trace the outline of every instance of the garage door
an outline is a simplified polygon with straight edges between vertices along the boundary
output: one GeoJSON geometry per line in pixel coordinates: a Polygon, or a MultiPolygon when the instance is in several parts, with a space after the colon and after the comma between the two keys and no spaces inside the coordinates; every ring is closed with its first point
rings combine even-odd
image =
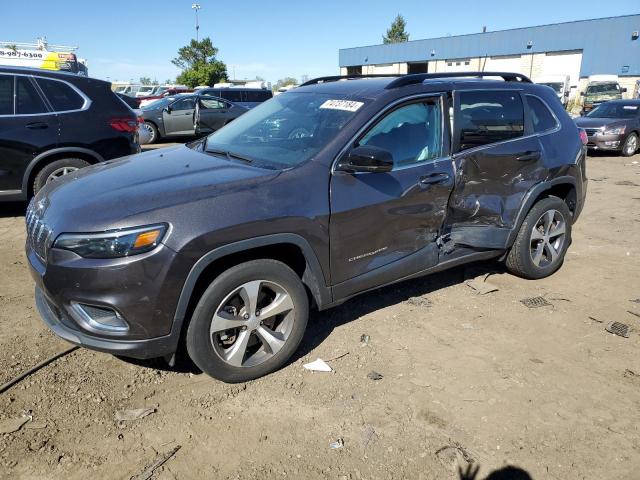
{"type": "Polygon", "coordinates": [[[520,55],[511,55],[507,56],[499,56],[487,57],[486,62],[481,58],[481,68],[484,62],[484,71],[509,72],[529,74],[526,72],[522,72],[522,63],[520,55]]]}
{"type": "Polygon", "coordinates": [[[582,51],[567,51],[565,52],[550,52],[546,53],[544,58],[542,72],[543,75],[555,75],[570,76],[570,85],[578,85],[580,71],[582,58],[582,51]]]}

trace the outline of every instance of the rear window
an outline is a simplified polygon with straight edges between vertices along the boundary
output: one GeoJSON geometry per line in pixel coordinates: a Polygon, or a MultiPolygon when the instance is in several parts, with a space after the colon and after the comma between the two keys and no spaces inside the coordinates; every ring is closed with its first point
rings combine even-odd
{"type": "Polygon", "coordinates": [[[16,86],[16,114],[35,114],[44,113],[48,111],[43,101],[28,77],[17,77],[16,86]]]}
{"type": "Polygon", "coordinates": [[[246,91],[246,102],[252,102],[256,103],[263,102],[273,97],[272,92],[268,90],[259,90],[257,91],[246,91]]]}
{"type": "Polygon", "coordinates": [[[51,79],[37,78],[37,82],[43,91],[55,111],[59,112],[77,110],[83,107],[84,103],[84,99],[72,88],[67,84],[63,82],[51,79]]]}
{"type": "Polygon", "coordinates": [[[0,115],[13,115],[13,85],[14,77],[10,76],[0,75],[0,115]]]}
{"type": "Polygon", "coordinates": [[[458,124],[459,146],[459,151],[485,145],[504,141],[523,136],[524,130],[524,117],[523,106],[520,94],[516,91],[468,91],[460,93],[459,104],[456,109],[455,118],[458,124]]]}
{"type": "Polygon", "coordinates": [[[527,102],[529,107],[531,120],[536,133],[538,133],[553,129],[558,125],[555,118],[545,103],[535,96],[527,95],[527,102]]]}

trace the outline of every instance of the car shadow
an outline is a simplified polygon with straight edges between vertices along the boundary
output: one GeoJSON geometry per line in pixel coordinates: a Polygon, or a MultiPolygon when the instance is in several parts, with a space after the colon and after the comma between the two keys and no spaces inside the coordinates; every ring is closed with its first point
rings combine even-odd
{"type": "Polygon", "coordinates": [[[2,202],[0,208],[0,218],[4,218],[24,216],[26,212],[27,206],[27,202],[2,202]]]}
{"type": "MultiPolygon", "coordinates": [[[[514,466],[508,465],[492,472],[483,479],[485,480],[533,480],[532,476],[525,470],[514,466]]],[[[459,480],[479,480],[478,475],[479,466],[474,463],[470,463],[464,471],[462,468],[458,468],[459,480]]]]}
{"type": "MultiPolygon", "coordinates": [[[[506,271],[504,265],[494,260],[488,260],[461,266],[415,279],[404,281],[357,296],[334,308],[322,311],[312,310],[304,337],[299,347],[285,365],[289,366],[309,354],[326,340],[336,328],[360,318],[372,312],[416,298],[416,304],[421,304],[428,309],[429,303],[425,296],[436,291],[461,283],[466,279],[490,273],[500,273],[506,271]]],[[[117,356],[124,362],[143,367],[180,373],[202,374],[200,370],[189,358],[182,344],[176,354],[174,366],[170,366],[164,358],[158,358],[142,360],[117,356]]]]}

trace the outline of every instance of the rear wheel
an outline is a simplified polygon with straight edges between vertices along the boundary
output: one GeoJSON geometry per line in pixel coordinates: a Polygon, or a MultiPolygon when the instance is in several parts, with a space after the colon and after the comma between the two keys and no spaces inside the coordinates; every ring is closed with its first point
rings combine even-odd
{"type": "Polygon", "coordinates": [[[546,277],[552,274],[562,265],[564,257],[571,240],[571,214],[564,201],[556,197],[548,197],[537,202],[529,212],[521,226],[515,241],[506,259],[506,266],[514,274],[527,279],[537,279],[546,277]]]}
{"type": "Polygon", "coordinates": [[[306,291],[299,278],[289,267],[278,261],[264,259],[247,262],[231,268],[217,277],[204,293],[195,310],[187,330],[186,345],[190,357],[202,371],[215,378],[230,383],[243,382],[263,376],[280,368],[293,354],[301,341],[306,327],[308,315],[308,300],[306,291]]]}
{"type": "Polygon", "coordinates": [[[152,144],[159,140],[159,133],[157,128],[152,122],[146,121],[145,120],[143,127],[149,132],[150,138],[148,142],[148,144],[152,144]]]}
{"type": "Polygon", "coordinates": [[[68,174],[90,165],[87,161],[76,158],[69,158],[65,159],[57,160],[44,166],[38,173],[35,178],[33,185],[33,191],[36,195],[40,189],[47,183],[54,181],[68,174]]]}
{"type": "Polygon", "coordinates": [[[622,156],[633,156],[638,149],[638,135],[635,133],[630,133],[627,137],[623,145],[622,150],[622,156]]]}

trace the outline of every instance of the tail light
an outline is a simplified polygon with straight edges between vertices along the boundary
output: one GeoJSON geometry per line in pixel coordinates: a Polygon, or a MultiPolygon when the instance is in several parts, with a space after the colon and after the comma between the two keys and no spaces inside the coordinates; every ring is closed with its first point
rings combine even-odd
{"type": "Polygon", "coordinates": [[[588,137],[586,132],[584,129],[580,128],[579,129],[579,135],[583,145],[587,145],[588,141],[588,137]]]}
{"type": "Polygon", "coordinates": [[[114,118],[109,121],[110,126],[114,129],[120,132],[124,132],[133,133],[137,131],[138,126],[138,122],[137,118],[114,118]]]}
{"type": "Polygon", "coordinates": [[[144,125],[145,121],[143,117],[142,116],[138,116],[137,119],[137,123],[142,125],[143,123],[144,125]]]}

